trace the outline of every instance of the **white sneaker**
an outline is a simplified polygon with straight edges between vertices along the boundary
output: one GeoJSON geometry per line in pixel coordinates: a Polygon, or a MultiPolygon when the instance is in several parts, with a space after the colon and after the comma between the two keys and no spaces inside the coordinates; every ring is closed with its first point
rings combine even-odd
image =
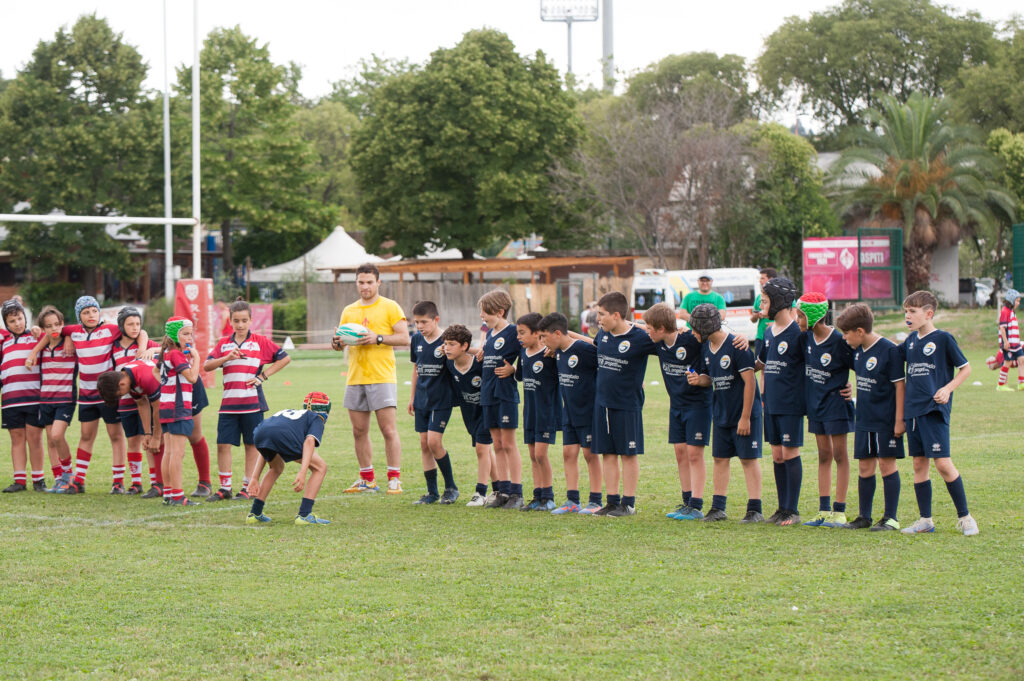
{"type": "Polygon", "coordinates": [[[966,536],[972,536],[977,535],[980,533],[977,522],[969,513],[968,515],[958,519],[956,525],[959,530],[966,536]]]}
{"type": "Polygon", "coordinates": [[[475,492],[472,497],[470,501],[465,505],[468,507],[483,507],[487,497],[475,492]]]}
{"type": "Polygon", "coordinates": [[[919,518],[917,521],[901,530],[902,533],[906,534],[929,533],[934,532],[935,528],[934,521],[930,518],[919,518]]]}
{"type": "Polygon", "coordinates": [[[387,494],[391,494],[395,495],[403,493],[401,482],[399,478],[390,478],[388,481],[387,494]]]}

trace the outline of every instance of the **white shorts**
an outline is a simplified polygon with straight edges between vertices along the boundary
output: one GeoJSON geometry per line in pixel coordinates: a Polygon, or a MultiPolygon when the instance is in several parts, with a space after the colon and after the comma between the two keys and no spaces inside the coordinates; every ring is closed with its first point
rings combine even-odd
{"type": "Polygon", "coordinates": [[[346,387],[344,399],[344,408],[355,411],[368,412],[391,407],[397,408],[397,383],[383,383],[381,384],[372,384],[350,385],[346,387]]]}

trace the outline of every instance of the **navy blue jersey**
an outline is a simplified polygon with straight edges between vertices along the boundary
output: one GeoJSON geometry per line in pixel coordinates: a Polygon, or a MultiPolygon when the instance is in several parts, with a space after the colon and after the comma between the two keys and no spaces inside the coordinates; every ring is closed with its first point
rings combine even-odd
{"type": "Polygon", "coordinates": [[[867,349],[859,349],[854,352],[853,367],[856,377],[857,394],[856,413],[856,430],[892,434],[895,423],[896,397],[896,383],[903,381],[905,376],[903,359],[899,347],[884,337],[881,337],[867,349]]]}
{"type": "Polygon", "coordinates": [[[690,385],[686,379],[689,369],[699,370],[702,360],[702,345],[690,330],[676,334],[675,342],[670,347],[663,342],[656,344],[663,380],[670,399],[670,408],[677,410],[710,407],[712,399],[712,388],[690,385]]]}
{"type": "Polygon", "coordinates": [[[257,447],[263,449],[269,449],[283,455],[300,457],[306,437],[312,435],[315,439],[318,447],[323,437],[325,419],[312,411],[288,409],[276,413],[260,423],[254,431],[254,440],[257,447]]]}
{"type": "Polygon", "coordinates": [[[455,365],[454,360],[448,360],[446,365],[455,385],[458,400],[460,404],[479,406],[482,381],[482,363],[473,356],[471,365],[465,372],[461,372],[455,365]]]}
{"type": "MultiPolygon", "coordinates": [[[[712,419],[716,426],[723,428],[736,427],[742,415],[745,385],[741,373],[748,371],[753,372],[755,361],[750,350],[741,350],[733,346],[734,336],[729,333],[717,351],[713,350],[710,343],[704,344],[702,351],[702,362],[694,369],[711,378],[713,394],[712,403],[712,419]]],[[[762,410],[760,392],[755,379],[754,386],[754,397],[750,416],[752,420],[759,418],[762,410]]]]}
{"type": "Polygon", "coordinates": [[[410,359],[416,365],[417,375],[414,398],[414,408],[432,411],[450,408],[456,404],[455,388],[446,367],[447,359],[444,353],[443,340],[440,334],[433,342],[429,342],[418,330],[411,338],[410,359]]]}
{"type": "Polygon", "coordinates": [[[907,419],[918,417],[934,411],[940,413],[948,424],[952,406],[952,395],[946,404],[942,405],[934,401],[934,394],[953,379],[955,370],[968,364],[955,339],[950,333],[937,329],[920,338],[917,332],[912,332],[901,346],[906,365],[906,391],[904,415],[907,419]]]}
{"type": "Polygon", "coordinates": [[[819,343],[814,336],[813,331],[809,330],[803,334],[805,354],[805,370],[804,393],[808,419],[820,422],[839,421],[846,420],[849,415],[847,401],[839,392],[849,381],[849,371],[852,365],[852,349],[838,330],[833,329],[827,338],[819,343]]]}
{"type": "Polygon", "coordinates": [[[596,402],[599,407],[623,410],[642,410],[645,398],[643,386],[646,370],[648,356],[658,351],[646,332],[632,324],[627,331],[620,335],[613,335],[603,330],[599,330],[594,340],[597,349],[598,367],[596,381],[596,402]]]}
{"type": "Polygon", "coordinates": [[[531,355],[524,347],[521,351],[520,362],[516,374],[518,379],[523,382],[524,404],[524,421],[526,411],[530,410],[534,413],[532,422],[538,431],[558,430],[562,423],[558,372],[555,358],[545,356],[546,347],[542,347],[531,355]]]}
{"type": "Polygon", "coordinates": [[[488,406],[503,402],[519,402],[519,393],[515,377],[498,378],[494,373],[495,368],[503,366],[504,361],[514,365],[521,349],[515,324],[508,324],[500,331],[488,330],[483,348],[484,352],[481,393],[481,405],[488,406]]]}
{"type": "Polygon", "coordinates": [[[597,351],[594,345],[581,340],[576,340],[566,349],[556,353],[556,362],[561,395],[564,402],[563,417],[563,425],[578,426],[593,425],[597,367],[597,351]]]}
{"type": "Polygon", "coordinates": [[[780,414],[801,415],[805,414],[804,394],[804,363],[802,334],[797,323],[794,321],[776,336],[773,325],[769,324],[765,331],[764,342],[757,360],[764,365],[764,409],[767,414],[780,414]]]}

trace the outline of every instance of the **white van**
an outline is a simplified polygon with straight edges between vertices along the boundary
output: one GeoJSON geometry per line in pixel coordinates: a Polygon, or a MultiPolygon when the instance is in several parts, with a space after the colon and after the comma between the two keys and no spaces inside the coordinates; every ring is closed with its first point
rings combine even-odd
{"type": "Polygon", "coordinates": [[[644,269],[634,274],[630,298],[630,303],[634,320],[641,320],[645,311],[656,304],[666,302],[674,308],[678,307],[682,299],[676,285],[667,275],[665,269],[644,269]]]}
{"type": "Polygon", "coordinates": [[[757,324],[750,321],[754,301],[760,290],[760,274],[757,268],[721,268],[704,270],[672,270],[664,273],[678,293],[680,303],[688,291],[698,291],[697,279],[702,272],[707,272],[713,279],[711,290],[722,295],[726,303],[726,309],[723,314],[723,321],[732,333],[744,336],[750,340],[756,339],[757,324]]]}

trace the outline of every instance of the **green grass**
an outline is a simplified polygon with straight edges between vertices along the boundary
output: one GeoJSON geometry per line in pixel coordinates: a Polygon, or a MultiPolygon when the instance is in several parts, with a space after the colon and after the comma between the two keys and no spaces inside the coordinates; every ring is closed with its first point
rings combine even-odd
{"type": "MultiPolygon", "coordinates": [[[[729,502],[730,522],[707,526],[664,519],[678,497],[674,459],[665,440],[668,401],[661,387],[649,386],[645,412],[648,451],[641,460],[640,515],[626,519],[564,517],[451,507],[412,507],[424,488],[412,420],[400,410],[406,492],[402,497],[341,495],[357,472],[342,398],[341,355],[305,351],[266,387],[272,410],[298,406],[305,391],[323,389],[337,401],[321,450],[331,467],[315,511],[334,523],[321,529],[291,525],[300,498],[284,484],[274,490],[266,509],[276,522],[266,527],[244,526],[245,504],[233,502],[174,510],[150,501],[108,495],[110,449],[98,448],[84,498],[25,493],[0,497],[0,679],[302,679],[329,678],[415,679],[851,679],[1020,679],[1024,674],[1024,597],[1020,418],[1024,396],[995,393],[995,374],[982,365],[994,333],[994,312],[944,315],[939,321],[963,336],[975,373],[955,397],[952,441],[981,536],[966,539],[953,529],[955,514],[941,481],[935,483],[936,534],[921,537],[807,528],[746,527],[737,523],[745,504],[742,474],[734,463],[729,502]]],[[[465,501],[471,493],[476,463],[458,418],[446,435],[465,501]]],[[[803,510],[813,511],[816,493],[813,437],[804,454],[803,510]]],[[[904,461],[901,521],[916,519],[909,461],[904,461]]],[[[764,459],[764,507],[775,508],[771,466],[764,459]]],[[[400,355],[400,401],[407,398],[408,361],[400,355]]],[[[216,408],[205,412],[204,432],[214,442],[216,408]]],[[[555,452],[556,494],[564,493],[560,456],[555,452]]],[[[375,434],[375,464],[383,466],[382,441],[375,434]]],[[[194,469],[186,456],[186,484],[194,483],[194,469]]],[[[849,508],[856,510],[855,468],[849,508]]],[[[647,379],[662,380],[653,361],[647,379]]],[[[3,461],[0,479],[10,476],[10,463],[3,461]]]]}

